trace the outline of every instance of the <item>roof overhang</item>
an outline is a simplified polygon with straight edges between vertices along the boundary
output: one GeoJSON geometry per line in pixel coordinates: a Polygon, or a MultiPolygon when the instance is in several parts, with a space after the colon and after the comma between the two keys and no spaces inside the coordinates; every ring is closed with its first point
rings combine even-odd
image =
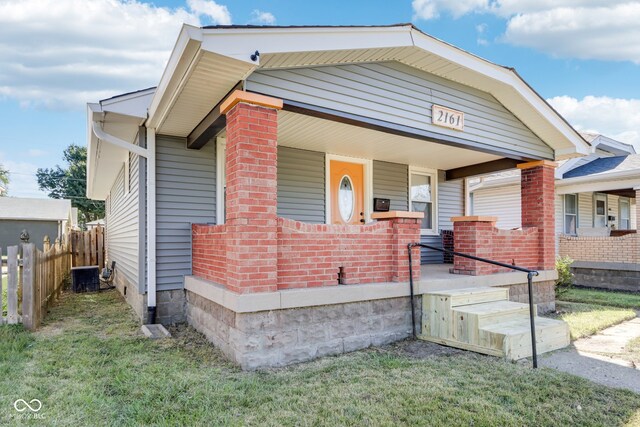
{"type": "Polygon", "coordinates": [[[147,110],[153,96],[155,89],[148,89],[138,92],[122,95],[95,103],[87,103],[87,197],[91,199],[105,200],[118,174],[130,151],[125,145],[132,145],[131,150],[138,150],[137,139],[140,126],[144,124],[147,117],[147,110]],[[109,142],[112,138],[123,142],[120,146],[109,142]]]}
{"type": "Polygon", "coordinates": [[[184,25],[182,29],[149,109],[148,126],[156,129],[158,134],[187,137],[191,132],[239,81],[243,81],[255,70],[366,62],[397,61],[444,78],[490,93],[554,150],[556,160],[589,154],[592,148],[559,114],[512,69],[492,63],[423,33],[411,25],[361,27],[224,27],[200,28],[184,25]],[[257,50],[260,54],[252,59],[257,50]]]}

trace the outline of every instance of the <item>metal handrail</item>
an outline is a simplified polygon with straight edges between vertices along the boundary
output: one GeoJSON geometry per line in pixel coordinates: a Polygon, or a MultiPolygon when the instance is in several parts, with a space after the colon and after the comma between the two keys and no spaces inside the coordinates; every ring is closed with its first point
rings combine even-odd
{"type": "Polygon", "coordinates": [[[534,369],[538,367],[536,346],[535,325],[535,306],[533,302],[533,288],[532,284],[533,276],[539,276],[538,271],[479,257],[450,250],[436,247],[420,243],[410,243],[407,245],[409,260],[410,288],[411,307],[413,334],[414,338],[416,337],[414,295],[413,274],[412,255],[412,248],[417,247],[422,247],[433,250],[494,265],[518,271],[527,273],[530,321],[532,346],[533,364],[534,369]]]}

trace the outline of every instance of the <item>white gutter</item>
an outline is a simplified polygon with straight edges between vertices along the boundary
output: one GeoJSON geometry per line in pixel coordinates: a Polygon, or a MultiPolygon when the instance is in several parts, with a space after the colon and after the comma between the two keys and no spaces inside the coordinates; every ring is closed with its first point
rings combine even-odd
{"type": "Polygon", "coordinates": [[[637,169],[630,169],[623,171],[608,173],[596,174],[570,178],[564,178],[558,181],[556,185],[560,186],[564,186],[582,183],[590,183],[602,181],[608,181],[637,178],[640,181],[640,171],[637,169]]]}
{"type": "Polygon", "coordinates": [[[148,158],[147,149],[140,147],[129,142],[125,141],[103,131],[100,127],[99,123],[93,120],[92,125],[92,130],[96,137],[100,140],[124,149],[143,157],[148,158]]]}
{"type": "Polygon", "coordinates": [[[143,148],[137,145],[125,141],[103,131],[98,122],[92,121],[92,130],[96,137],[100,140],[124,149],[147,159],[147,175],[146,179],[147,183],[147,192],[146,196],[147,204],[147,208],[146,212],[147,218],[147,278],[148,282],[147,291],[147,305],[149,313],[148,323],[156,323],[156,168],[156,160],[155,129],[151,128],[147,128],[147,148],[143,148]]]}
{"type": "Polygon", "coordinates": [[[147,305],[150,316],[149,323],[156,323],[156,220],[156,130],[153,128],[147,128],[147,150],[148,152],[147,163],[147,230],[147,305]]]}

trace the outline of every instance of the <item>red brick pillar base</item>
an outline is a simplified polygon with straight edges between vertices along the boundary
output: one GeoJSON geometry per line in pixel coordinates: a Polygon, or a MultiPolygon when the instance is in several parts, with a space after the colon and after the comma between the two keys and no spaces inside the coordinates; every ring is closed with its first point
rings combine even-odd
{"type": "Polygon", "coordinates": [[[521,172],[521,203],[522,227],[536,227],[538,231],[538,244],[539,258],[538,269],[545,270],[555,269],[555,177],[554,170],[556,166],[554,162],[544,161],[536,161],[517,165],[521,172]]]}
{"type": "MultiPolygon", "coordinates": [[[[473,216],[467,216],[463,217],[453,217],[452,220],[454,224],[454,251],[483,258],[492,259],[493,253],[493,242],[491,238],[493,230],[497,221],[497,217],[473,216]]],[[[494,273],[495,267],[490,264],[465,258],[458,256],[454,256],[454,264],[452,272],[456,274],[477,275],[484,275],[494,273]]]]}
{"type": "Polygon", "coordinates": [[[277,110],[282,108],[282,101],[272,98],[240,91],[234,91],[221,106],[221,112],[227,115],[226,164],[226,232],[227,246],[226,250],[227,274],[226,283],[229,290],[240,293],[277,291],[277,110]]]}
{"type": "MultiPolygon", "coordinates": [[[[376,213],[372,214],[372,218],[381,221],[391,221],[392,233],[392,281],[397,282],[409,282],[409,276],[408,244],[420,242],[420,224],[424,214],[419,212],[413,212],[391,211],[392,212],[376,213]]],[[[420,247],[415,247],[412,251],[412,267],[414,280],[420,280],[420,247]]]]}

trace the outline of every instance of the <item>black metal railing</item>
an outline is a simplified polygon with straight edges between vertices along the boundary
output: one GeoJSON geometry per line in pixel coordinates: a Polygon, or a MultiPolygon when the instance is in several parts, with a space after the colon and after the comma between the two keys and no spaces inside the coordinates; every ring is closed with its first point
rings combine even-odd
{"type": "Polygon", "coordinates": [[[538,271],[475,256],[437,247],[432,246],[420,243],[409,243],[407,246],[408,250],[409,262],[410,286],[411,307],[413,334],[414,338],[416,337],[414,295],[413,273],[412,252],[412,248],[417,247],[421,247],[477,261],[518,271],[527,273],[530,323],[531,333],[531,340],[533,363],[533,368],[538,368],[536,346],[535,323],[535,306],[533,300],[533,284],[532,286],[533,276],[539,275],[538,271]]]}

